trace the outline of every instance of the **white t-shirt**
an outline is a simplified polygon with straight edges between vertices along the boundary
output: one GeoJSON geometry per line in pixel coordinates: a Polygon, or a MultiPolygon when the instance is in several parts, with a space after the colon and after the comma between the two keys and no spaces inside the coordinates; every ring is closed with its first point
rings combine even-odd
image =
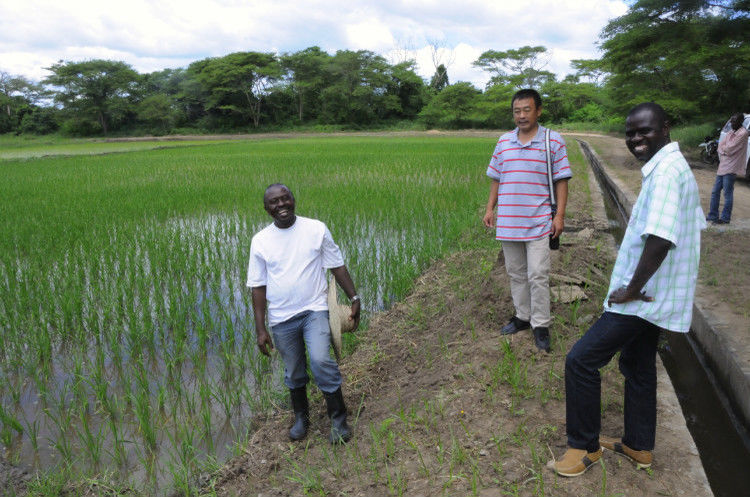
{"type": "Polygon", "coordinates": [[[270,326],[283,322],[305,310],[327,310],[327,285],[325,269],[343,266],[344,262],[339,248],[333,240],[330,232],[323,222],[313,219],[297,216],[294,225],[282,230],[272,223],[252,237],[248,272],[247,287],[266,286],[266,298],[268,302],[268,320],[270,326]]]}

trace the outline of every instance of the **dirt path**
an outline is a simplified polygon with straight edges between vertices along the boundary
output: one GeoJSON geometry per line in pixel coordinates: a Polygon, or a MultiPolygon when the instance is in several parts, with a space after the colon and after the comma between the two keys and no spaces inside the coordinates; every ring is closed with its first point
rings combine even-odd
{"type": "MultiPolygon", "coordinates": [[[[553,304],[553,353],[538,353],[528,332],[502,339],[497,332],[513,311],[507,278],[496,247],[459,253],[435,264],[418,281],[411,296],[374,319],[356,351],[342,361],[346,398],[356,429],[355,437],[346,447],[331,447],[326,440],[328,425],[320,393],[314,393],[312,433],[304,443],[291,444],[286,436],[291,414],[282,410],[261,420],[242,456],[231,461],[215,476],[211,489],[219,495],[256,495],[269,496],[308,495],[385,496],[479,495],[564,496],[607,495],[645,496],[668,495],[710,495],[680,411],[672,393],[662,368],[660,375],[659,425],[654,467],[649,473],[638,471],[622,459],[608,454],[582,478],[560,479],[545,467],[552,455],[560,455],[565,448],[563,370],[565,353],[600,313],[614,254],[611,237],[600,229],[605,222],[593,201],[590,183],[579,165],[572,183],[567,232],[562,250],[553,255],[552,272],[576,278],[587,300],[553,304]]],[[[603,432],[619,436],[622,428],[622,379],[614,363],[603,369],[603,432]]],[[[467,236],[477,238],[490,236],[478,228],[467,236]]],[[[555,275],[553,285],[560,285],[562,280],[555,275]]]]}

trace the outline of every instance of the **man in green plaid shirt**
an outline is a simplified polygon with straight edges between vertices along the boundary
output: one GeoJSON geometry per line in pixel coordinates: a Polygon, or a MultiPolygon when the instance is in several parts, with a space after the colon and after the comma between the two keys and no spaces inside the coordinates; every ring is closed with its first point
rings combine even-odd
{"type": "Polygon", "coordinates": [[[655,103],[645,103],[632,108],[626,120],[626,144],[635,157],[646,162],[642,169],[642,186],[617,256],[602,316],[572,348],[566,358],[566,427],[569,448],[562,458],[551,465],[562,476],[578,476],[601,457],[603,447],[632,460],[638,468],[650,468],[656,428],[656,351],[660,329],[687,333],[691,322],[694,295],[698,272],[701,230],[706,226],[695,179],[677,144],[670,141],[669,128],[664,110],[655,103]],[[600,437],[600,368],[606,365],[619,350],[619,367],[625,378],[624,431],[622,438],[600,437]]]}

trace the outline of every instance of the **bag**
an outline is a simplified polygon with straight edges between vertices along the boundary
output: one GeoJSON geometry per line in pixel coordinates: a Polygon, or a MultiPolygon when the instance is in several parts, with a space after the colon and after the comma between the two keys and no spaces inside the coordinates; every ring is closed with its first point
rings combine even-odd
{"type": "MultiPolygon", "coordinates": [[[[545,149],[547,169],[547,174],[550,196],[551,212],[553,220],[557,211],[557,207],[554,189],[554,183],[552,177],[552,163],[550,151],[550,130],[545,128],[545,149]]],[[[552,250],[558,250],[560,243],[560,237],[554,238],[553,239],[550,233],[549,244],[549,248],[552,250]]]]}

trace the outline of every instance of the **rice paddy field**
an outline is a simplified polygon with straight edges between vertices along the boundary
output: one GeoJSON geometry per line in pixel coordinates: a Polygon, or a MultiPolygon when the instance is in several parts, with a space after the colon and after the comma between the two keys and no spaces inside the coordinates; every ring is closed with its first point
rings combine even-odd
{"type": "Polygon", "coordinates": [[[0,424],[0,444],[5,462],[25,468],[34,475],[26,487],[35,495],[56,495],[69,481],[100,478],[147,493],[188,493],[197,480],[239,450],[252,432],[253,416],[286,405],[280,360],[257,354],[249,291],[244,287],[251,236],[271,221],[262,207],[262,194],[268,183],[285,182],[297,196],[297,214],[324,220],[341,248],[367,314],[386,308],[406,294],[417,276],[434,259],[463,246],[466,230],[480,222],[489,185],[484,173],[495,139],[469,137],[312,137],[209,143],[131,144],[117,148],[102,143],[22,144],[0,139],[0,424]]]}

